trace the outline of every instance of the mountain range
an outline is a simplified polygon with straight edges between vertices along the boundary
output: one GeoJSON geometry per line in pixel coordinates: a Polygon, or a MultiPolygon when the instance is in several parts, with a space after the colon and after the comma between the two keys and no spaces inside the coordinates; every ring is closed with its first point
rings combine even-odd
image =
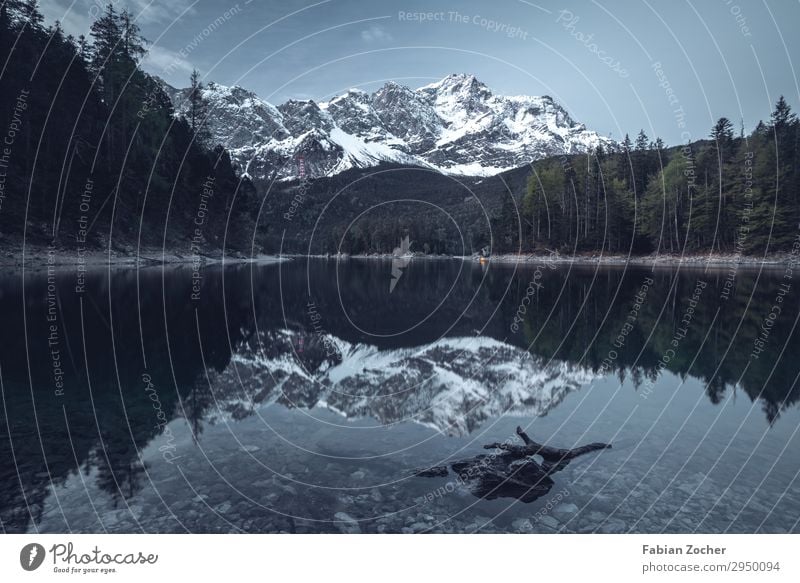
{"type": "MultiPolygon", "coordinates": [[[[208,146],[221,144],[229,150],[233,159],[247,175],[256,180],[314,178],[334,175],[352,168],[370,168],[386,162],[417,166],[453,175],[490,176],[552,155],[585,153],[599,147],[616,150],[616,143],[572,119],[565,109],[548,96],[498,96],[472,75],[453,74],[415,90],[391,81],[373,93],[352,89],[326,102],[291,100],[275,107],[242,87],[210,83],[201,91],[207,106],[208,146]]],[[[186,115],[190,89],[177,89],[163,84],[178,115],[186,115]]]]}
{"type": "Polygon", "coordinates": [[[592,381],[596,375],[580,365],[531,357],[524,349],[487,337],[466,337],[444,338],[423,346],[385,350],[366,344],[353,344],[330,335],[302,334],[288,330],[273,330],[246,341],[232,357],[232,365],[220,372],[212,372],[209,380],[214,388],[216,411],[208,413],[207,419],[212,422],[228,418],[238,419],[253,414],[257,408],[272,403],[309,410],[319,407],[332,411],[347,419],[373,418],[385,425],[412,421],[449,435],[468,435],[488,420],[499,416],[532,417],[545,415],[571,393],[592,381]]]}

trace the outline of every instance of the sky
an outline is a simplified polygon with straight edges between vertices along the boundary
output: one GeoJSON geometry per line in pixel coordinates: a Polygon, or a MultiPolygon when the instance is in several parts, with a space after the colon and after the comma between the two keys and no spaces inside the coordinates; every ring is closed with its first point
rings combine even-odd
{"type": "MultiPolygon", "coordinates": [[[[550,95],[589,128],[616,139],[642,130],[673,145],[707,136],[715,120],[724,115],[749,132],[760,119],[767,119],[780,94],[798,111],[800,89],[795,62],[800,56],[800,2],[796,0],[641,0],[637,1],[419,0],[237,0],[123,0],[113,4],[130,8],[150,45],[143,67],[178,87],[186,86],[192,67],[200,71],[204,80],[245,87],[275,105],[292,98],[323,101],[354,86],[371,92],[390,79],[415,89],[452,73],[471,73],[498,95],[550,95]]],[[[48,22],[59,19],[69,34],[86,33],[93,17],[102,11],[105,0],[42,0],[41,8],[48,22]]]]}

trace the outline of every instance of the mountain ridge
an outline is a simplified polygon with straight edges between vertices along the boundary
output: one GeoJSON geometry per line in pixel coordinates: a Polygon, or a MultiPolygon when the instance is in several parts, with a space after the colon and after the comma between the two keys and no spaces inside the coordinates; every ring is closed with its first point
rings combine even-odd
{"type": "MultiPolygon", "coordinates": [[[[390,81],[372,93],[354,87],[326,101],[291,99],[277,106],[260,99],[255,93],[237,85],[229,87],[211,81],[201,92],[208,106],[207,127],[210,145],[221,144],[227,148],[244,173],[259,180],[329,177],[351,168],[369,168],[388,162],[429,168],[450,175],[491,176],[549,156],[592,152],[599,146],[607,150],[617,150],[617,143],[573,120],[567,111],[549,96],[498,96],[473,75],[451,74],[439,81],[415,89],[390,81]]],[[[176,89],[163,83],[179,117],[187,113],[189,89],[176,89]]]]}

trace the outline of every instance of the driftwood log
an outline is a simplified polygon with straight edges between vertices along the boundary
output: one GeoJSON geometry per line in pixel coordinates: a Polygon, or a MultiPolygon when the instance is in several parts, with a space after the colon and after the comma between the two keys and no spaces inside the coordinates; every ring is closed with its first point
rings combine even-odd
{"type": "Polygon", "coordinates": [[[563,469],[572,459],[593,451],[611,448],[610,444],[594,443],[571,449],[555,448],[535,442],[518,426],[516,432],[524,444],[494,443],[484,445],[485,449],[494,450],[498,453],[484,454],[442,465],[416,470],[413,475],[424,477],[447,477],[451,469],[456,475],[456,482],[464,486],[477,497],[488,499],[503,497],[513,497],[525,502],[532,502],[547,493],[554,483],[550,475],[563,469]],[[533,456],[541,456],[542,462],[536,461],[533,456]]]}

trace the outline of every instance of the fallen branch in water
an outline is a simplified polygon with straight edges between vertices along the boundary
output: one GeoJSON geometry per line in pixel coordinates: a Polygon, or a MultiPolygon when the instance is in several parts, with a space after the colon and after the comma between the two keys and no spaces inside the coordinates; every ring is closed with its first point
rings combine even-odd
{"type": "Polygon", "coordinates": [[[489,499],[500,497],[514,497],[526,502],[533,501],[549,491],[553,484],[550,475],[566,467],[570,460],[593,451],[611,448],[610,444],[594,443],[570,449],[556,448],[535,442],[518,426],[516,432],[525,445],[517,445],[505,443],[494,443],[483,446],[487,449],[500,450],[499,454],[483,454],[437,466],[415,470],[414,475],[421,477],[446,477],[451,469],[456,473],[459,482],[465,485],[476,496],[489,499]],[[534,459],[535,454],[544,459],[541,464],[534,459]]]}
{"type": "Polygon", "coordinates": [[[484,449],[501,449],[516,458],[537,455],[541,456],[544,460],[556,463],[569,460],[592,451],[611,448],[611,444],[597,443],[597,442],[575,448],[569,449],[556,448],[534,442],[518,425],[516,432],[524,442],[523,446],[504,443],[493,443],[484,446],[484,449]]]}

